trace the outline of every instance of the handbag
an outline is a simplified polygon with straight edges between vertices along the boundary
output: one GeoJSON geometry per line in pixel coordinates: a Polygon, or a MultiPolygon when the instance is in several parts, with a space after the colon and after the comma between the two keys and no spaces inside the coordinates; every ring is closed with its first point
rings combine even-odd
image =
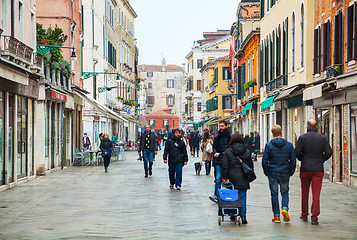
{"type": "Polygon", "coordinates": [[[108,157],[106,156],[110,155],[110,151],[106,151],[102,152],[102,156],[104,157],[108,157]]]}
{"type": "Polygon", "coordinates": [[[207,151],[210,155],[213,151],[213,147],[211,143],[209,141],[206,146],[206,153],[207,151]]]}
{"type": "Polygon", "coordinates": [[[246,178],[249,182],[253,182],[256,178],[256,176],[253,170],[244,162],[238,157],[237,158],[240,163],[242,167],[243,173],[246,178]]]}

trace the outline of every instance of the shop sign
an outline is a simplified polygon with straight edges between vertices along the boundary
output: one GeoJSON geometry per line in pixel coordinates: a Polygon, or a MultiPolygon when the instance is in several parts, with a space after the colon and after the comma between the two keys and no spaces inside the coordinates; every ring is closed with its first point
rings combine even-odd
{"type": "Polygon", "coordinates": [[[67,101],[67,97],[66,96],[56,92],[52,90],[51,93],[51,97],[54,99],[65,102],[67,101]]]}

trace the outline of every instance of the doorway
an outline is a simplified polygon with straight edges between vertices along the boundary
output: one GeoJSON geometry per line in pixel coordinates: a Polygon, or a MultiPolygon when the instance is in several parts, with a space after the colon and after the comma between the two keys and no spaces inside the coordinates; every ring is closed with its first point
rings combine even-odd
{"type": "Polygon", "coordinates": [[[18,147],[17,156],[17,178],[19,179],[25,177],[27,174],[27,165],[28,161],[27,154],[27,146],[28,140],[27,142],[28,118],[28,99],[25,97],[18,96],[17,101],[17,149],[18,147]]]}
{"type": "Polygon", "coordinates": [[[51,129],[51,141],[50,139],[51,145],[51,168],[54,168],[55,158],[55,109],[56,111],[55,105],[53,102],[51,105],[51,125],[50,123],[51,129]]]}

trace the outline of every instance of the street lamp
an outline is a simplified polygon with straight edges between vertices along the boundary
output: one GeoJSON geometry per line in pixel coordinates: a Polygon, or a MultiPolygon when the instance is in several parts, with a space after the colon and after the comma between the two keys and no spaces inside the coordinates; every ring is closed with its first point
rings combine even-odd
{"type": "Polygon", "coordinates": [[[71,56],[71,60],[75,61],[76,60],[77,60],[75,52],[75,47],[66,47],[62,46],[46,45],[42,45],[38,44],[37,47],[37,52],[41,54],[41,55],[45,55],[47,53],[52,50],[61,48],[68,49],[72,49],[71,56]]]}

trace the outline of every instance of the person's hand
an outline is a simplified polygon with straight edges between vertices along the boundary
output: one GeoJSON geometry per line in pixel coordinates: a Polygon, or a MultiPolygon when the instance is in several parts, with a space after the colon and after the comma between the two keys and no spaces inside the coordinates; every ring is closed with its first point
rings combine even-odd
{"type": "Polygon", "coordinates": [[[167,164],[167,160],[164,160],[164,163],[167,164]]]}
{"type": "Polygon", "coordinates": [[[141,153],[139,150],[138,152],[139,156],[141,153]]]}
{"type": "Polygon", "coordinates": [[[159,152],[155,151],[155,155],[157,155],[157,153],[159,152]]]}
{"type": "Polygon", "coordinates": [[[184,162],[184,166],[188,165],[187,164],[187,162],[184,162]]]}
{"type": "Polygon", "coordinates": [[[225,179],[224,185],[225,184],[229,184],[230,183],[229,179],[225,179]]]}
{"type": "Polygon", "coordinates": [[[219,153],[215,153],[214,156],[217,158],[220,154],[219,153]]]}

